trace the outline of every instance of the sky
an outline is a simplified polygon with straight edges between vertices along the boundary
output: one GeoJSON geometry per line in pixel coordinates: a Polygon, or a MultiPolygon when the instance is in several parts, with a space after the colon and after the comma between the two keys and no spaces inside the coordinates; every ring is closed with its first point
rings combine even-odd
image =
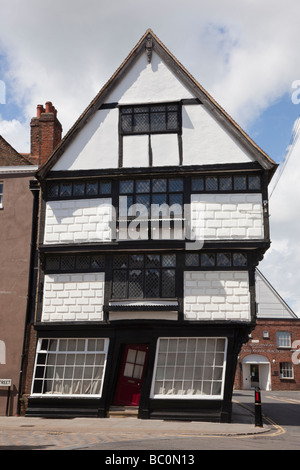
{"type": "Polygon", "coordinates": [[[0,0],[0,133],[18,152],[29,153],[30,120],[36,113],[36,106],[50,100],[56,108],[65,134],[127,56],[149,27],[179,61],[250,136],[279,166],[270,187],[270,223],[272,244],[259,268],[292,309],[300,316],[300,269],[300,244],[298,240],[300,232],[300,203],[298,178],[300,174],[300,139],[297,139],[298,121],[300,114],[300,30],[299,26],[300,0],[184,0],[125,0],[42,0],[0,0]]]}

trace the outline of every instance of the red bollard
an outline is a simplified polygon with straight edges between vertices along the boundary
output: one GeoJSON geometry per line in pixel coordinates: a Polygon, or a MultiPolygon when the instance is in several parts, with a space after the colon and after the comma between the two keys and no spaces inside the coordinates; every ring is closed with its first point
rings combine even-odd
{"type": "Polygon", "coordinates": [[[261,396],[259,387],[256,387],[255,390],[255,426],[258,427],[263,427],[262,413],[261,406],[261,396]]]}

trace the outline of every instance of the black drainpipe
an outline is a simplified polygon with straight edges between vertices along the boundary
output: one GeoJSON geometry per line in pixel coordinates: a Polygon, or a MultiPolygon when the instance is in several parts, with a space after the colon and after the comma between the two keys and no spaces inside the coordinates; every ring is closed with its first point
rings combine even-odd
{"type": "Polygon", "coordinates": [[[37,270],[37,243],[38,221],[39,193],[39,186],[37,180],[31,180],[29,183],[29,188],[33,195],[32,227],[31,236],[30,261],[29,266],[29,273],[28,286],[27,301],[25,322],[24,329],[23,343],[19,381],[18,399],[17,406],[17,415],[20,415],[23,374],[23,370],[25,358],[25,351],[27,335],[27,327],[30,322],[34,320],[34,310],[36,290],[37,270]]]}

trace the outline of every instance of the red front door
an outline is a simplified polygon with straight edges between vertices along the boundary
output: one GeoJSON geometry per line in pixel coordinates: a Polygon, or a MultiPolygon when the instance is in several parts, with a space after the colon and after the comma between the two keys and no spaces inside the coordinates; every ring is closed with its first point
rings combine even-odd
{"type": "Polygon", "coordinates": [[[126,346],[123,357],[121,371],[117,387],[114,404],[116,405],[133,406],[137,406],[139,403],[142,381],[144,376],[146,361],[147,360],[148,346],[143,344],[131,344],[126,346]]]}

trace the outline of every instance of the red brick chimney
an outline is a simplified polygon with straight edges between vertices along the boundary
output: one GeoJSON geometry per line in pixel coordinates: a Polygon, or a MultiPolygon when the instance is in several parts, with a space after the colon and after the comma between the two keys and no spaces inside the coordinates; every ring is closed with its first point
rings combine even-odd
{"type": "Polygon", "coordinates": [[[37,115],[31,119],[31,153],[30,158],[32,162],[38,165],[41,165],[46,162],[49,157],[61,140],[62,132],[62,128],[61,124],[57,118],[57,111],[51,102],[45,102],[45,109],[43,105],[37,105],[37,115]]]}

